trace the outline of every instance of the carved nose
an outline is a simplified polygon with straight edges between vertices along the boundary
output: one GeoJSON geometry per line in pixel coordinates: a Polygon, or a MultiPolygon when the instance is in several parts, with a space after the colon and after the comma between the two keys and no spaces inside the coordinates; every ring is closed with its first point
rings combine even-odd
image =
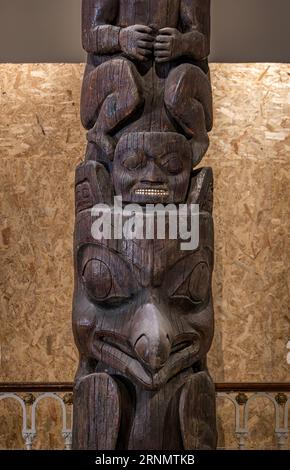
{"type": "Polygon", "coordinates": [[[158,308],[153,304],[149,303],[137,309],[131,328],[131,343],[136,354],[146,365],[153,373],[161,369],[168,359],[171,351],[171,340],[172,336],[170,326],[166,318],[164,318],[158,308]]]}
{"type": "Polygon", "coordinates": [[[154,161],[150,161],[147,165],[146,172],[142,174],[142,178],[141,182],[144,183],[164,184],[164,175],[161,169],[156,165],[154,161]]]}

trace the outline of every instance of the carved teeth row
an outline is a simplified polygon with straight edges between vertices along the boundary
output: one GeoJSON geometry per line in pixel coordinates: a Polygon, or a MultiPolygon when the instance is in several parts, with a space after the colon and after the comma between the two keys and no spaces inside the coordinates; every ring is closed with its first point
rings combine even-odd
{"type": "Polygon", "coordinates": [[[142,190],[140,189],[135,191],[135,194],[140,195],[149,195],[164,196],[168,195],[168,191],[162,190],[154,190],[146,189],[142,190]]]}

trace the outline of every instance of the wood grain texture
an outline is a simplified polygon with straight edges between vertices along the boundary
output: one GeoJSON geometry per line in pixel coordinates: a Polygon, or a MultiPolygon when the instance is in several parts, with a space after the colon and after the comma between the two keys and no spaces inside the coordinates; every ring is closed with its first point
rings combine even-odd
{"type": "Polygon", "coordinates": [[[109,450],[116,448],[120,428],[121,414],[122,408],[121,397],[116,382],[107,374],[94,374],[86,377],[78,383],[75,392],[74,415],[74,420],[78,426],[74,428],[73,445],[81,450],[94,450],[96,449],[109,450]]]}
{"type": "Polygon", "coordinates": [[[210,0],[162,0],[158,2],[129,0],[82,0],[82,30],[84,48],[88,54],[81,99],[81,120],[88,132],[85,162],[76,169],[76,215],[74,245],[75,286],[73,304],[73,331],[80,358],[75,385],[73,449],[167,449],[216,448],[215,390],[206,367],[206,357],[213,339],[213,304],[211,287],[214,253],[212,209],[213,197],[213,176],[210,168],[192,172],[192,168],[200,162],[208,147],[209,141],[207,133],[212,129],[212,93],[207,61],[209,50],[210,0]],[[113,195],[121,197],[124,208],[128,202],[139,204],[138,215],[147,231],[148,223],[144,206],[152,204],[156,213],[150,223],[165,221],[164,234],[161,238],[153,229],[153,235],[126,237],[125,227],[136,224],[125,214],[121,215],[121,238],[118,234],[117,212],[112,200],[113,195]],[[201,200],[197,244],[183,251],[181,220],[179,211],[179,233],[173,237],[169,235],[170,218],[162,205],[183,203],[187,210],[186,221],[193,234],[191,207],[201,200]],[[110,222],[107,229],[102,222],[101,237],[94,237],[100,214],[96,215],[96,206],[105,203],[109,210],[110,222]],[[124,385],[125,404],[120,398],[118,385],[113,392],[110,387],[115,374],[124,385]],[[121,416],[130,414],[132,420],[127,419],[126,440],[117,438],[123,434],[120,428],[121,416]],[[191,393],[198,409],[187,405],[191,393]],[[128,386],[133,391],[135,408],[129,399],[128,386]]]}

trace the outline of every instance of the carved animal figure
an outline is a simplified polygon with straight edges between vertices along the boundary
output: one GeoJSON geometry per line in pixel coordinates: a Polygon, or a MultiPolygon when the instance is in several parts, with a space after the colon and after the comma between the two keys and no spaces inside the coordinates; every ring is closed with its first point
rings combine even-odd
{"type": "Polygon", "coordinates": [[[197,171],[192,176],[188,203],[200,203],[200,241],[197,249],[183,252],[180,248],[180,240],[126,240],[95,240],[90,230],[93,222],[91,208],[97,203],[112,203],[112,192],[103,167],[96,162],[87,162],[78,167],[76,179],[75,286],[73,317],[74,335],[80,354],[80,363],[76,378],[74,427],[74,448],[89,449],[213,449],[216,444],[215,411],[215,389],[206,368],[206,355],[211,345],[213,334],[213,312],[211,286],[213,263],[212,185],[212,172],[208,169],[197,171]]]}
{"type": "Polygon", "coordinates": [[[209,53],[210,31],[210,0],[160,0],[156,1],[144,0],[83,0],[83,46],[89,56],[84,78],[81,105],[83,126],[89,130],[88,139],[90,143],[87,153],[87,158],[97,160],[100,151],[105,154],[104,160],[113,158],[115,142],[124,133],[139,131],[181,132],[193,143],[193,163],[198,164],[208,147],[208,139],[207,132],[212,128],[212,101],[211,88],[208,72],[207,57],[209,53]]]}

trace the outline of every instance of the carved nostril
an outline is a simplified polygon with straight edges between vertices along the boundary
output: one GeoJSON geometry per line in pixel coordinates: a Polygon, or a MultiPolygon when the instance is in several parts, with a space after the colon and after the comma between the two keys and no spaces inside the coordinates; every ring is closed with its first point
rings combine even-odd
{"type": "Polygon", "coordinates": [[[167,335],[163,343],[155,344],[149,341],[148,337],[144,334],[137,339],[134,348],[135,352],[138,357],[153,371],[157,371],[161,369],[164,365],[169,357],[171,348],[171,344],[169,336],[167,335]]]}
{"type": "Polygon", "coordinates": [[[149,358],[149,342],[147,337],[143,333],[137,340],[134,346],[135,351],[140,358],[147,363],[149,358]]]}

